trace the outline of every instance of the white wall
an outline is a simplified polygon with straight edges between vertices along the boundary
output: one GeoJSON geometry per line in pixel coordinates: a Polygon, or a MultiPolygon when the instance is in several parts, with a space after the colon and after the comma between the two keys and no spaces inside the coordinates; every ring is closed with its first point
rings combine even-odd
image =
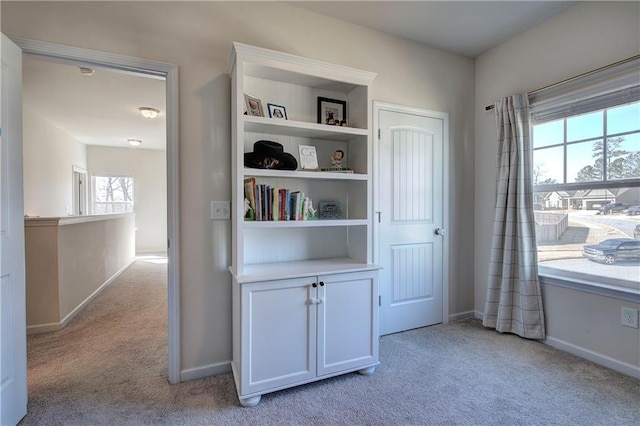
{"type": "MultiPolygon", "coordinates": [[[[583,2],[476,58],[475,90],[475,243],[475,311],[481,313],[484,307],[494,209],[496,149],[495,122],[493,111],[485,112],[484,107],[505,96],[530,91],[638,54],[640,50],[640,2],[583,2]]],[[[567,343],[567,348],[584,355],[590,355],[638,367],[640,363],[639,331],[620,326],[620,306],[639,306],[635,304],[550,286],[545,286],[545,313],[550,341],[557,343],[567,343]]]]}
{"type": "Polygon", "coordinates": [[[180,151],[181,315],[181,368],[193,377],[226,365],[231,357],[231,310],[230,277],[227,267],[230,261],[230,223],[209,219],[210,200],[230,200],[230,84],[228,62],[232,40],[379,73],[372,87],[372,99],[450,113],[450,242],[451,254],[449,310],[451,314],[473,311],[473,270],[461,265],[473,265],[473,71],[473,60],[426,47],[278,2],[60,2],[25,3],[2,1],[2,30],[5,34],[116,53],[176,64],[179,68],[180,151]]]}
{"type": "Polygon", "coordinates": [[[86,146],[82,143],[36,114],[28,108],[23,107],[23,148],[24,208],[25,214],[30,216],[53,217],[64,216],[72,214],[73,197],[72,174],[73,166],[87,169],[86,146]]]}
{"type": "Polygon", "coordinates": [[[98,146],[87,146],[87,166],[90,176],[107,174],[126,175],[134,177],[134,205],[136,216],[136,240],[135,247],[136,253],[153,252],[165,252],[167,243],[167,206],[166,157],[166,151],[159,150],[128,148],[113,148],[98,146]]]}

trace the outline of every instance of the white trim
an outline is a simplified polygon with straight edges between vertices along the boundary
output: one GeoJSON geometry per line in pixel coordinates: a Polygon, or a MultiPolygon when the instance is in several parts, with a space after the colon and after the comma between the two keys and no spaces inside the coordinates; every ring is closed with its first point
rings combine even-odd
{"type": "Polygon", "coordinates": [[[109,285],[116,279],[135,262],[136,258],[135,257],[132,259],[113,275],[101,285],[90,295],[61,320],[60,322],[43,324],[32,325],[27,327],[27,335],[60,330],[67,326],[70,321],[109,285]]]}
{"type": "Polygon", "coordinates": [[[229,73],[233,75],[233,68],[238,56],[245,60],[247,56],[253,57],[251,62],[260,63],[257,59],[261,59],[265,64],[275,61],[289,65],[289,67],[281,66],[284,68],[293,68],[303,70],[308,74],[310,69],[316,70],[323,78],[338,81],[346,82],[358,85],[370,85],[377,74],[373,72],[361,70],[331,63],[267,49],[237,42],[233,42],[233,46],[230,57],[230,68],[229,73]]]}
{"type": "Polygon", "coordinates": [[[568,277],[552,274],[539,272],[539,280],[542,285],[548,285],[566,288],[573,290],[597,295],[605,297],[613,298],[632,303],[640,303],[640,290],[621,287],[579,279],[574,277],[568,277]]]}
{"type": "Polygon", "coordinates": [[[629,364],[578,346],[556,338],[547,336],[543,343],[558,349],[572,354],[588,360],[600,365],[607,367],[627,375],[640,379],[640,367],[629,364]]]}
{"type": "Polygon", "coordinates": [[[50,323],[42,324],[27,326],[27,335],[37,334],[60,330],[62,327],[60,321],[55,323],[50,323]]]}
{"type": "MultiPolygon", "coordinates": [[[[376,173],[379,169],[379,159],[377,153],[379,141],[377,134],[380,127],[379,122],[379,112],[382,110],[439,119],[443,120],[443,194],[442,229],[449,230],[449,114],[447,113],[400,105],[373,100],[373,119],[373,147],[372,151],[373,155],[373,212],[379,210],[379,201],[377,195],[378,179],[376,173]]],[[[442,323],[449,323],[449,232],[441,238],[443,238],[443,251],[442,268],[443,290],[442,302],[443,306],[442,319],[442,323]]],[[[377,242],[379,238],[379,228],[375,220],[373,222],[373,263],[379,262],[379,248],[377,242]]]]}
{"type": "MultiPolygon", "coordinates": [[[[540,342],[566,352],[588,360],[600,365],[607,367],[627,375],[640,379],[640,367],[623,362],[610,357],[581,347],[557,338],[546,335],[545,340],[537,340],[540,342]]],[[[483,319],[483,313],[475,310],[474,317],[481,320],[483,319]]]]}
{"type": "Polygon", "coordinates": [[[82,302],[61,320],[60,324],[61,324],[60,328],[64,328],[73,318],[109,285],[123,273],[127,269],[136,261],[135,256],[126,264],[110,278],[106,281],[82,302]]]}
{"type": "Polygon", "coordinates": [[[232,371],[231,365],[231,361],[224,362],[218,363],[208,365],[185,370],[180,372],[180,381],[183,382],[185,381],[199,379],[216,375],[228,373],[232,371]]]}
{"type": "Polygon", "coordinates": [[[461,312],[454,314],[450,314],[448,318],[448,322],[453,322],[466,319],[473,318],[474,318],[475,314],[476,314],[475,311],[470,310],[470,311],[461,312]]]}
{"type": "Polygon", "coordinates": [[[167,209],[168,269],[168,378],[170,383],[178,383],[180,379],[180,306],[179,290],[180,288],[179,273],[180,262],[179,255],[179,145],[178,122],[179,118],[178,107],[178,69],[176,65],[104,52],[21,38],[11,37],[12,41],[18,45],[24,53],[46,57],[57,62],[87,65],[98,68],[104,68],[156,78],[165,78],[166,85],[167,161],[167,209]]]}

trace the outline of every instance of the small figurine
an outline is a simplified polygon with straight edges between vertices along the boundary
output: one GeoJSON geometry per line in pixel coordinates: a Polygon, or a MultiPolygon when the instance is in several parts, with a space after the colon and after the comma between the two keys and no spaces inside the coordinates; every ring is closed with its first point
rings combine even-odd
{"type": "Polygon", "coordinates": [[[317,210],[313,207],[313,205],[312,201],[309,197],[308,202],[308,215],[307,219],[314,219],[316,218],[316,214],[317,210]]]}
{"type": "Polygon", "coordinates": [[[332,167],[335,168],[341,169],[342,167],[342,160],[344,157],[344,151],[339,149],[335,151],[334,152],[331,158],[332,167]]]}
{"type": "Polygon", "coordinates": [[[249,199],[245,198],[244,201],[244,218],[249,219],[254,219],[254,213],[250,203],[249,199]]]}

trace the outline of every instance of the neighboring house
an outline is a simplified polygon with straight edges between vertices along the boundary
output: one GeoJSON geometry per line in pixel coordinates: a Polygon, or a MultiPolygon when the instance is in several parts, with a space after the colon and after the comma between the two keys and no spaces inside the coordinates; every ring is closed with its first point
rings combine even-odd
{"type": "MultiPolygon", "coordinates": [[[[495,197],[495,118],[484,107],[505,96],[530,91],[638,54],[640,50],[639,2],[582,2],[474,59],[456,55],[314,13],[281,2],[170,2],[154,4],[135,2],[4,2],[2,6],[2,31],[7,35],[87,48],[177,64],[180,72],[180,124],[179,129],[181,246],[181,369],[184,378],[194,378],[228,370],[231,357],[231,280],[228,270],[230,247],[228,223],[214,227],[209,217],[210,200],[230,200],[230,127],[228,59],[233,40],[379,73],[372,89],[372,99],[448,113],[450,117],[449,236],[451,257],[448,297],[450,320],[482,315],[487,278],[495,197]]],[[[543,285],[548,343],[608,365],[640,369],[637,331],[619,326],[621,306],[639,307],[636,302],[549,284],[543,285]]]]}

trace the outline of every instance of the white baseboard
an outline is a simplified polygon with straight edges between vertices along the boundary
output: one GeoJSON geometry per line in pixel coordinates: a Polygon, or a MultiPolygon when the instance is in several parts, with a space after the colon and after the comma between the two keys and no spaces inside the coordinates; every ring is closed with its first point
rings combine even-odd
{"type": "Polygon", "coordinates": [[[53,323],[42,324],[27,326],[27,335],[43,333],[60,330],[62,328],[61,323],[57,322],[53,323]]]}
{"type": "Polygon", "coordinates": [[[636,378],[640,379],[640,367],[620,361],[615,359],[572,344],[556,338],[547,336],[547,338],[542,342],[548,345],[588,360],[598,364],[636,378]]]}
{"type": "Polygon", "coordinates": [[[118,277],[135,262],[135,256],[119,270],[106,281],[82,302],[67,315],[62,319],[61,324],[61,328],[63,328],[85,307],[99,294],[118,277]]]}
{"type": "MultiPolygon", "coordinates": [[[[580,357],[635,378],[640,378],[640,366],[635,366],[595,352],[554,337],[547,336],[546,339],[541,342],[555,348],[580,357]]],[[[475,312],[474,317],[483,320],[483,313],[479,312],[475,312]]]]}
{"type": "Polygon", "coordinates": [[[112,276],[76,307],[58,323],[54,323],[31,325],[27,327],[27,334],[34,334],[60,330],[62,329],[83,309],[98,295],[127,269],[136,261],[134,257],[112,276]]]}
{"type": "Polygon", "coordinates": [[[474,318],[478,319],[483,320],[483,316],[484,316],[482,312],[476,311],[474,311],[474,318]]]}
{"type": "Polygon", "coordinates": [[[186,370],[182,370],[180,373],[180,382],[188,381],[221,374],[227,373],[232,371],[231,366],[231,361],[226,361],[228,362],[223,362],[195,368],[186,370]]]}
{"type": "Polygon", "coordinates": [[[464,311],[466,312],[462,312],[454,314],[449,315],[448,320],[450,322],[452,322],[465,319],[474,317],[474,311],[464,311]]]}

